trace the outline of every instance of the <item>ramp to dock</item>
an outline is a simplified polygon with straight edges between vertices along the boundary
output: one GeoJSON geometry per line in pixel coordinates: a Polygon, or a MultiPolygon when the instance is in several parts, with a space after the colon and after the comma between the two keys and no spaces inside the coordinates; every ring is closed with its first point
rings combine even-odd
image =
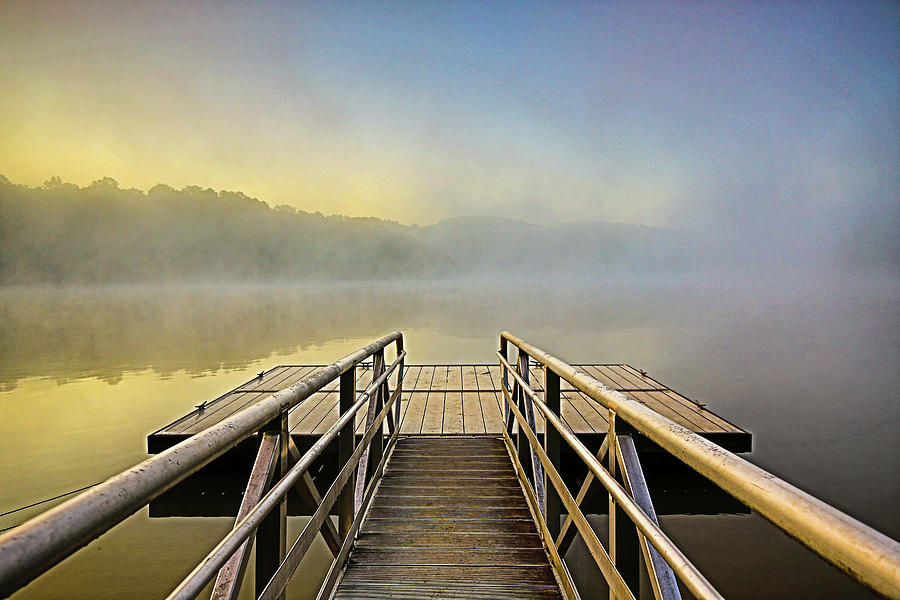
{"type": "Polygon", "coordinates": [[[537,599],[561,598],[561,592],[502,438],[465,436],[418,436],[399,439],[363,524],[357,543],[334,596],[338,599],[387,598],[486,598],[537,599]]]}

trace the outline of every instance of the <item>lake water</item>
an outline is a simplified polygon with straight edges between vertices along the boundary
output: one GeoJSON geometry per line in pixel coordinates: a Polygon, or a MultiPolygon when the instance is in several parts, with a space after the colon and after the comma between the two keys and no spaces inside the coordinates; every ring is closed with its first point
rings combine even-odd
{"type": "MultiPolygon", "coordinates": [[[[634,282],[613,281],[575,286],[566,282],[519,283],[502,288],[481,282],[414,284],[159,288],[0,291],[0,513],[99,481],[147,457],[145,435],[269,367],[289,363],[327,363],[395,328],[404,331],[410,362],[493,362],[499,330],[508,329],[570,362],[629,362],[754,434],[751,461],[897,539],[900,535],[900,458],[897,441],[900,425],[900,281],[887,279],[751,282],[648,279],[634,282]]],[[[12,597],[17,598],[163,598],[231,526],[231,518],[148,518],[146,508],[12,597]]],[[[728,598],[851,598],[871,595],[755,515],[665,516],[662,525],[728,598]]],[[[311,598],[327,566],[329,553],[319,541],[293,578],[290,597],[311,598]]],[[[567,556],[586,598],[602,596],[593,564],[577,543],[567,556]]],[[[53,504],[0,517],[0,528],[10,527],[53,504]]],[[[304,519],[291,518],[291,535],[298,534],[304,519]]]]}

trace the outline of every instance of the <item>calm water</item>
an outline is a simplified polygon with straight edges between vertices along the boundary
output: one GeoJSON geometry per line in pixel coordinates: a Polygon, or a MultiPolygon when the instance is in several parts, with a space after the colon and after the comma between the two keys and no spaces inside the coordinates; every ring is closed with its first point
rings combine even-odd
{"type": "MultiPolygon", "coordinates": [[[[519,285],[507,292],[482,284],[299,287],[0,291],[0,513],[100,480],[146,457],[146,434],[268,367],[285,363],[327,363],[394,328],[405,331],[411,362],[492,362],[499,330],[509,329],[567,360],[631,363],[755,434],[752,461],[897,539],[900,535],[900,458],[896,439],[900,429],[900,284],[892,279],[771,284],[673,281],[612,282],[574,288],[568,284],[519,285]]],[[[13,598],[148,598],[164,596],[231,525],[231,519],[148,519],[146,508],[17,594],[13,598]]],[[[867,593],[755,515],[665,516],[663,526],[729,598],[867,598],[867,593]]],[[[294,578],[291,597],[311,597],[327,566],[327,549],[317,544],[294,578]]],[[[602,596],[591,561],[577,545],[568,554],[586,598],[602,596]]],[[[9,527],[38,512],[33,510],[0,517],[0,528],[9,527]]],[[[290,519],[294,536],[304,520],[290,519]]]]}

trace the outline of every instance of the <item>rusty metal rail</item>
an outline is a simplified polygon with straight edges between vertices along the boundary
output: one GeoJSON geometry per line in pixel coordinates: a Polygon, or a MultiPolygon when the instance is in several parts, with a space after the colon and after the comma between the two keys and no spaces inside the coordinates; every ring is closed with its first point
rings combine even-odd
{"type": "Polygon", "coordinates": [[[629,398],[544,351],[507,332],[501,332],[499,357],[503,378],[505,430],[504,437],[547,536],[551,553],[559,561],[578,530],[610,587],[610,598],[635,598],[639,586],[638,545],[643,555],[656,599],[680,598],[676,577],[698,598],[722,597],[659,527],[633,442],[634,434],[646,437],[859,582],[887,597],[900,599],[900,543],[884,535],[629,398]],[[565,380],[608,410],[609,431],[599,451],[595,456],[567,429],[560,418],[560,379],[565,380]],[[609,545],[604,549],[578,506],[596,480],[606,489],[609,499],[609,545]],[[559,473],[559,440],[565,440],[590,471],[576,498],[565,486],[559,473]],[[544,365],[544,398],[533,391],[527,381],[530,358],[544,365]],[[546,424],[543,443],[538,439],[532,415],[535,407],[544,415],[546,424]],[[566,506],[569,515],[560,528],[560,502],[566,506]],[[517,349],[517,367],[510,365],[512,345],[517,349]],[[530,462],[532,466],[530,474],[521,466],[530,462]],[[600,462],[608,454],[608,467],[600,462]],[[515,447],[511,436],[517,430],[515,447]],[[545,479],[553,484],[547,490],[545,479]]]}
{"type": "Polygon", "coordinates": [[[298,563],[320,530],[334,553],[339,556],[352,536],[348,536],[388,457],[381,432],[386,419],[391,433],[388,450],[399,432],[399,412],[405,355],[402,333],[394,332],[319,370],[294,385],[256,403],[163,452],[148,459],[14,529],[0,535],[0,596],[6,597],[106,531],[173,486],[254,434],[258,434],[259,450],[236,525],[184,581],[171,593],[170,598],[194,598],[216,577],[212,598],[236,598],[252,544],[256,540],[256,584],[258,597],[279,598],[298,563]],[[290,438],[287,426],[289,410],[340,376],[340,420],[300,457],[290,438]],[[293,489],[319,506],[289,552],[286,546],[287,493],[293,489]],[[340,476],[322,498],[306,471],[336,438],[339,445],[340,476]],[[373,356],[373,382],[357,399],[354,373],[358,363],[373,356]],[[363,406],[368,406],[366,431],[359,445],[355,445],[354,418],[363,406]],[[353,490],[344,488],[355,476],[362,480],[363,497],[354,503],[353,490]],[[333,504],[339,503],[339,535],[328,516],[333,504]],[[393,343],[396,349],[396,359],[385,368],[385,348],[393,343]],[[394,394],[389,391],[389,377],[397,370],[394,394]],[[367,475],[365,457],[377,467],[367,475]]]}

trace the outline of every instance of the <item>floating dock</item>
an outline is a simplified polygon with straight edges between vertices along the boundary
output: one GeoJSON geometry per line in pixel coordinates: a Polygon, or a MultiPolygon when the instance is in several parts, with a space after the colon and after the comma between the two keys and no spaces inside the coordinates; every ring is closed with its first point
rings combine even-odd
{"type": "MultiPolygon", "coordinates": [[[[500,435],[502,427],[501,403],[502,399],[500,366],[494,364],[430,364],[405,366],[401,399],[401,434],[418,435],[500,435]]],[[[582,364],[574,366],[581,372],[702,436],[733,452],[745,452],[751,449],[751,434],[651,377],[646,372],[626,364],[582,364]]],[[[281,365],[273,368],[228,392],[201,405],[193,411],[149,435],[148,448],[151,453],[157,453],[288,387],[309,376],[325,365],[281,365]]],[[[333,381],[289,412],[288,428],[298,447],[304,448],[334,425],[339,416],[337,381],[333,381]]],[[[561,417],[569,430],[588,442],[599,442],[606,434],[609,426],[605,409],[563,380],[561,388],[561,417]]],[[[372,381],[371,362],[357,369],[356,389],[361,393],[372,381]]],[[[531,389],[543,393],[544,368],[539,364],[530,364],[531,389]]],[[[365,413],[356,416],[356,433],[361,436],[365,425],[365,413]]],[[[543,417],[536,414],[537,433],[542,435],[546,429],[543,417]]]]}
{"type": "MultiPolygon", "coordinates": [[[[431,436],[477,436],[500,437],[503,426],[501,376],[499,364],[430,364],[405,366],[400,397],[400,435],[431,436]]],[[[731,452],[750,452],[753,436],[697,402],[673,390],[641,370],[627,364],[577,364],[577,369],[731,452]]],[[[234,516],[240,505],[245,475],[249,471],[258,446],[253,435],[236,448],[149,504],[151,517],[234,516]]],[[[322,365],[282,365],[270,369],[234,389],[199,405],[195,410],[147,436],[149,453],[158,453],[315,373],[322,365]]],[[[745,507],[642,437],[636,439],[659,514],[692,514],[747,513],[745,507]]],[[[292,409],[288,416],[288,427],[295,446],[304,453],[339,419],[338,384],[335,380],[292,409]]],[[[609,427],[607,410],[563,380],[560,391],[561,415],[565,427],[595,452],[605,439],[609,427]]],[[[336,445],[331,444],[310,472],[320,490],[330,486],[336,474],[336,445]]],[[[578,486],[586,475],[584,465],[566,446],[562,448],[561,473],[569,485],[578,486]]],[[[372,362],[357,366],[355,387],[358,395],[372,383],[372,362]]],[[[544,369],[540,364],[529,365],[530,382],[533,390],[543,394],[544,369]]],[[[592,497],[583,502],[586,510],[600,514],[607,512],[605,497],[592,497]]],[[[307,515],[315,506],[292,498],[289,515],[307,515]]],[[[364,432],[366,413],[356,414],[355,432],[358,439],[364,432]]],[[[546,427],[542,414],[535,413],[536,434],[543,438],[546,427]]]]}

